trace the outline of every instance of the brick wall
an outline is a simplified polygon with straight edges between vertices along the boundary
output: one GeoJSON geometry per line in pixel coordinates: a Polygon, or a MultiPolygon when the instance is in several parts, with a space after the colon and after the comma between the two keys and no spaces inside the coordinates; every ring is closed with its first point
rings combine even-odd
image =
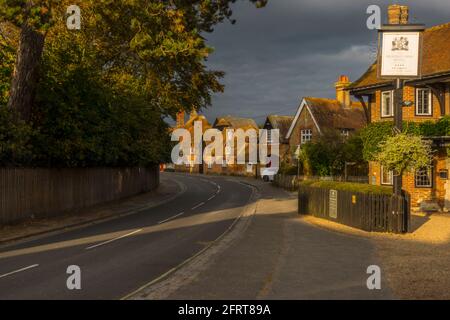
{"type": "Polygon", "coordinates": [[[301,130],[305,130],[308,129],[312,130],[312,140],[316,139],[320,134],[313,120],[311,115],[305,106],[302,111],[296,123],[290,138],[289,141],[289,146],[288,148],[290,152],[290,159],[292,162],[293,154],[301,142],[301,130]]]}
{"type": "MultiPolygon", "coordinates": [[[[416,89],[413,87],[406,86],[404,89],[404,100],[415,102],[412,106],[407,107],[403,107],[403,119],[406,121],[411,121],[420,122],[430,120],[438,120],[441,116],[440,107],[439,102],[436,96],[432,95],[432,116],[415,115],[416,107],[415,103],[416,89]]],[[[388,90],[379,90],[375,92],[375,97],[370,100],[371,115],[371,119],[373,122],[386,121],[393,121],[393,117],[381,117],[381,93],[384,91],[390,91],[388,90]]],[[[449,104],[449,87],[447,87],[446,94],[446,109],[450,115],[449,104]]]]}
{"type": "MultiPolygon", "coordinates": [[[[403,175],[403,189],[411,195],[412,207],[420,207],[420,203],[424,201],[436,201],[443,208],[445,204],[445,196],[446,194],[445,185],[447,181],[439,177],[439,170],[447,170],[447,157],[445,149],[441,149],[435,156],[433,163],[433,186],[430,188],[416,187],[415,180],[415,173],[408,172],[403,175]]],[[[369,162],[369,182],[372,184],[381,185],[381,167],[379,163],[375,162],[369,162]]]]}

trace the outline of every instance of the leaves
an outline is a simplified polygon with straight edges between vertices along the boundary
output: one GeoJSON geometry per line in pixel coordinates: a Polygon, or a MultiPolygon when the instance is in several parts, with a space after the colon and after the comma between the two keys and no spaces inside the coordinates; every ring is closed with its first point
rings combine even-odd
{"type": "Polygon", "coordinates": [[[379,151],[375,157],[375,160],[381,163],[387,170],[392,171],[399,175],[406,171],[413,171],[413,170],[430,166],[433,153],[430,141],[423,140],[420,136],[413,135],[405,133],[402,133],[389,137],[379,145],[379,151]]]}

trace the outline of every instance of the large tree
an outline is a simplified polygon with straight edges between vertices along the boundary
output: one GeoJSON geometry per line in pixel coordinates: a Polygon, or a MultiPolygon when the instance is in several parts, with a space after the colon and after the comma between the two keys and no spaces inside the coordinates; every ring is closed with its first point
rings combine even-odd
{"type": "MultiPolygon", "coordinates": [[[[103,53],[96,57],[107,75],[116,72],[126,72],[141,79],[142,90],[148,93],[149,103],[158,105],[163,113],[173,115],[180,109],[199,108],[210,105],[210,93],[224,90],[217,80],[222,76],[221,72],[207,70],[203,63],[212,50],[206,44],[202,34],[206,32],[212,32],[215,25],[232,16],[231,5],[237,0],[195,0],[191,1],[179,0],[121,0],[88,0],[77,3],[82,9],[83,22],[81,39],[87,42],[83,45],[94,47],[103,53]]],[[[65,29],[65,9],[74,1],[36,0],[0,0],[0,21],[9,21],[21,29],[20,40],[8,104],[24,120],[30,120],[39,76],[39,70],[46,34],[58,32],[68,33],[65,29]],[[59,24],[53,24],[53,20],[60,20],[59,24]]],[[[266,4],[268,0],[248,0],[260,8],[266,4]]]]}
{"type": "Polygon", "coordinates": [[[8,106],[15,111],[17,116],[24,120],[30,120],[39,74],[39,67],[44,46],[45,34],[51,24],[52,6],[58,1],[46,0],[0,0],[0,22],[9,22],[20,28],[20,38],[10,92],[8,106]]]}

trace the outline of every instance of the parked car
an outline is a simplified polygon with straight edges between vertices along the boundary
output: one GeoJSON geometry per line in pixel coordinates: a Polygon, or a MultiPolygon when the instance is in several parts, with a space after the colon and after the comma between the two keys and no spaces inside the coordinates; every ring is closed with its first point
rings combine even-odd
{"type": "Polygon", "coordinates": [[[278,172],[278,168],[277,168],[267,167],[269,168],[265,168],[261,169],[261,176],[264,182],[270,182],[274,181],[274,178],[275,176],[278,172]]]}
{"type": "Polygon", "coordinates": [[[164,167],[164,172],[175,172],[175,165],[171,163],[167,163],[169,164],[165,164],[164,167]]]}

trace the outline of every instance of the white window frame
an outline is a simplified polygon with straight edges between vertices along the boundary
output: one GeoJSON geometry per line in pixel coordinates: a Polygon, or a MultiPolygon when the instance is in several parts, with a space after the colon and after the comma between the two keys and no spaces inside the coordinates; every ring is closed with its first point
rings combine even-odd
{"type": "Polygon", "coordinates": [[[393,184],[393,172],[391,171],[389,171],[389,180],[391,181],[384,181],[384,168],[385,167],[381,166],[381,174],[380,181],[382,185],[387,185],[392,186],[393,184]]]}
{"type": "Polygon", "coordinates": [[[389,118],[394,116],[394,91],[390,90],[392,91],[382,91],[381,94],[381,117],[384,118],[389,118]],[[389,114],[385,114],[384,111],[385,111],[384,96],[385,94],[389,94],[390,98],[390,104],[389,108],[390,112],[389,114]]]}
{"type": "Polygon", "coordinates": [[[432,188],[433,186],[433,168],[431,167],[426,168],[428,171],[429,184],[419,184],[418,181],[418,172],[421,170],[425,170],[425,168],[421,169],[415,171],[414,175],[414,179],[415,187],[418,188],[432,188]]]}
{"type": "Polygon", "coordinates": [[[431,89],[427,88],[417,88],[416,91],[416,105],[415,115],[420,116],[432,116],[433,110],[433,104],[432,93],[431,89]],[[423,113],[425,112],[419,113],[419,103],[424,101],[419,101],[419,91],[427,91],[428,93],[428,113],[423,113]]]}
{"type": "Polygon", "coordinates": [[[344,129],[346,128],[342,129],[341,130],[341,135],[344,137],[348,138],[350,135],[351,130],[349,129],[344,129]]]}
{"type": "Polygon", "coordinates": [[[303,144],[307,143],[311,141],[313,137],[313,134],[311,129],[303,129],[305,130],[301,130],[301,144],[303,144]]]}

